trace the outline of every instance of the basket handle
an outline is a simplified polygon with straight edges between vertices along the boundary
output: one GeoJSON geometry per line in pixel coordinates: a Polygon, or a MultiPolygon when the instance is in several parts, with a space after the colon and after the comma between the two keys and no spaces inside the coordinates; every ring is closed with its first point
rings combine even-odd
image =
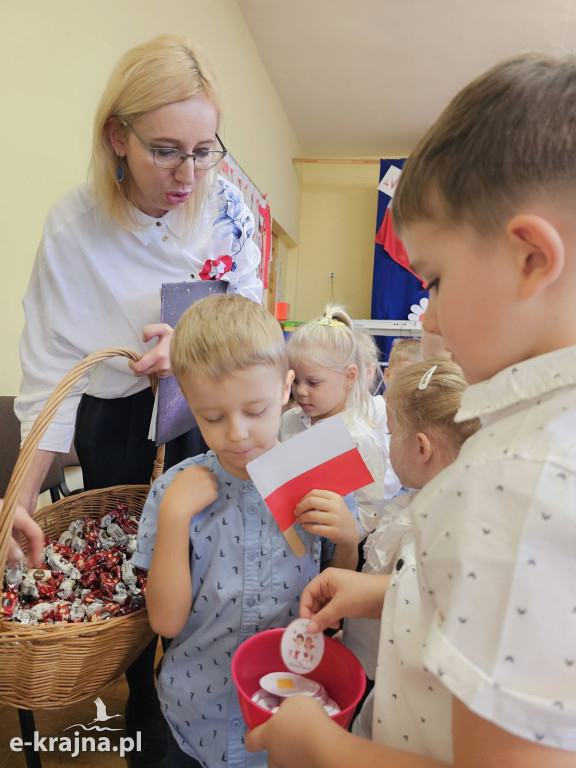
{"type": "MultiPolygon", "coordinates": [[[[0,518],[0,579],[4,571],[9,542],[12,534],[12,524],[14,513],[24,480],[43,436],[58,409],[69,392],[88,370],[98,363],[113,357],[122,356],[137,362],[141,358],[140,354],[130,349],[121,347],[110,347],[90,354],[78,363],[59,383],[35,421],[22,446],[8,485],[0,518]]],[[[159,477],[163,470],[165,445],[158,445],[151,481],[159,477]]],[[[157,376],[149,376],[154,395],[157,388],[157,376]]]]}

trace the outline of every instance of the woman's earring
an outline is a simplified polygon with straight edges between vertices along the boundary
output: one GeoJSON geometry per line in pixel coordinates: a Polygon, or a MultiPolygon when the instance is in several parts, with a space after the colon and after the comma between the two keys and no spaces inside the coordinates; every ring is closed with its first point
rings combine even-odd
{"type": "Polygon", "coordinates": [[[124,174],[125,175],[123,166],[121,162],[120,161],[117,168],[116,177],[118,182],[122,182],[124,178],[124,174]]]}

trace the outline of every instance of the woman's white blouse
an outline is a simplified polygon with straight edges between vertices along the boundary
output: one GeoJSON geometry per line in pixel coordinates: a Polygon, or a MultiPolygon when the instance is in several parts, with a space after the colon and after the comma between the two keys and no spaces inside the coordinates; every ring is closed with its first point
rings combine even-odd
{"type": "MultiPolygon", "coordinates": [[[[140,229],[127,230],[113,221],[104,220],[89,183],[78,187],[58,201],[48,213],[24,303],[26,322],[20,346],[23,375],[15,409],[22,424],[22,438],[26,436],[44,404],[61,379],[87,354],[109,346],[128,347],[142,354],[154,347],[156,341],[142,343],[142,326],[160,322],[161,283],[220,278],[229,282],[234,290],[256,301],[261,301],[262,285],[257,274],[261,254],[252,239],[254,220],[239,190],[220,176],[208,194],[202,216],[191,236],[187,235],[179,212],[169,212],[159,220],[137,212],[140,229]]],[[[148,379],[134,377],[125,358],[115,358],[96,367],[76,388],[59,409],[41,444],[45,450],[68,451],[73,435],[75,414],[82,392],[104,398],[126,397],[149,386],[148,379]]]]}

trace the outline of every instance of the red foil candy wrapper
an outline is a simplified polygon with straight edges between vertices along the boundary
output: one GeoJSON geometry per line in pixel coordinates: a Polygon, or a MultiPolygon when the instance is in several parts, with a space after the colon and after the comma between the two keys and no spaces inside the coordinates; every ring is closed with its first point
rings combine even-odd
{"type": "Polygon", "coordinates": [[[1,601],[3,613],[7,619],[31,625],[46,623],[67,622],[104,621],[113,616],[128,614],[143,607],[147,573],[133,567],[129,560],[135,548],[138,523],[134,517],[130,517],[127,505],[120,502],[116,508],[99,520],[88,515],[71,523],[56,539],[46,541],[43,568],[27,569],[22,565],[10,572],[10,583],[5,572],[1,601]]]}

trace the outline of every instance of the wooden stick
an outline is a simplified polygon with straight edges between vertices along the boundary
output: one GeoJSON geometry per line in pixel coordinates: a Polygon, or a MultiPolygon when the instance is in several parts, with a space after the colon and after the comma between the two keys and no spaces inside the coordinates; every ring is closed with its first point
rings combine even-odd
{"type": "Polygon", "coordinates": [[[304,545],[293,526],[291,526],[285,531],[283,533],[285,539],[289,545],[292,551],[296,556],[300,558],[304,556],[306,552],[306,549],[304,545]]]}

